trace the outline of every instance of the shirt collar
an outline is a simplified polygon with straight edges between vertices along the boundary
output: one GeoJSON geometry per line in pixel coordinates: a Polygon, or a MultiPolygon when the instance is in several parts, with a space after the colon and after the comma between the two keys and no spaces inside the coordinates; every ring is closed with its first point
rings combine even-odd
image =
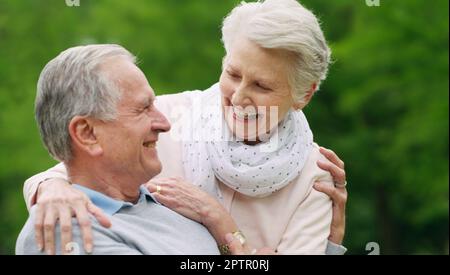
{"type": "MultiPolygon", "coordinates": [[[[117,212],[124,207],[132,207],[134,204],[127,202],[114,199],[102,193],[98,192],[86,187],[77,184],[73,184],[73,187],[81,191],[87,195],[94,205],[95,205],[105,212],[105,213],[109,215],[113,215],[117,212]]],[[[156,200],[144,186],[140,186],[139,191],[140,189],[139,201],[142,201],[144,199],[151,200],[159,204],[156,200]]]]}

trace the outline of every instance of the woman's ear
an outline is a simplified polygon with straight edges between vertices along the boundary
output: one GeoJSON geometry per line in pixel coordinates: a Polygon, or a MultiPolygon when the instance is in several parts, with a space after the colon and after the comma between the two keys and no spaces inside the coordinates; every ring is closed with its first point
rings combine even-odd
{"type": "Polygon", "coordinates": [[[297,111],[302,109],[308,105],[314,95],[317,90],[317,83],[313,83],[310,90],[304,95],[302,99],[298,101],[293,104],[293,108],[297,111]]]}
{"type": "Polygon", "coordinates": [[[94,120],[90,118],[81,116],[76,116],[69,122],[69,133],[71,138],[74,151],[81,151],[86,153],[92,156],[100,156],[103,152],[103,148],[102,148],[98,138],[96,135],[95,127],[97,126],[94,120]]]}

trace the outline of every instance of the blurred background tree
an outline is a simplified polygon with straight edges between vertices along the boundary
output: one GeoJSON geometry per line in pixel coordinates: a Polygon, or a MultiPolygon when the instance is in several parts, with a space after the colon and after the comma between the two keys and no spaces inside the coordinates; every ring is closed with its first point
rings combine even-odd
{"type": "MultiPolygon", "coordinates": [[[[448,1],[398,0],[380,1],[380,7],[367,7],[365,0],[302,0],[303,4],[318,15],[333,51],[334,64],[331,68],[328,79],[305,112],[308,117],[317,142],[334,150],[345,160],[349,183],[348,224],[345,242],[350,254],[366,254],[366,243],[378,242],[382,254],[449,254],[448,219],[449,215],[448,128],[449,93],[448,84],[448,1]]],[[[13,254],[16,237],[28,216],[21,189],[26,178],[55,164],[42,146],[34,119],[33,107],[36,83],[43,66],[65,48],[81,44],[100,43],[119,43],[140,57],[140,65],[158,95],[194,89],[204,89],[218,81],[224,51],[220,42],[220,27],[222,19],[240,1],[186,0],[95,0],[80,0],[80,7],[68,7],[64,0],[0,0],[0,254],[13,254]]]]}

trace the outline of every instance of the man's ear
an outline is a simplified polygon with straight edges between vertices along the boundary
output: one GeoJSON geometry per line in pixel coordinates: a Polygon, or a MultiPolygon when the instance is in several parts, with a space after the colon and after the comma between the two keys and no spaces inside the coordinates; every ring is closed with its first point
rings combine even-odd
{"type": "Polygon", "coordinates": [[[313,83],[310,90],[308,91],[300,101],[296,102],[293,104],[293,108],[296,110],[300,110],[307,106],[317,90],[317,83],[313,83]]]}
{"type": "Polygon", "coordinates": [[[100,144],[95,130],[96,125],[94,120],[90,118],[82,116],[76,116],[69,122],[69,133],[71,137],[73,146],[86,153],[92,156],[98,156],[103,153],[103,149],[100,144]]]}

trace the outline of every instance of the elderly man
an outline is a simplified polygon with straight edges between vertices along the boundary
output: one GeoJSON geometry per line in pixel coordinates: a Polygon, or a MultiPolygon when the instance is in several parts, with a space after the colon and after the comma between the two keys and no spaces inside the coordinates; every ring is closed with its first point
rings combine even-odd
{"type": "MultiPolygon", "coordinates": [[[[102,227],[94,218],[81,223],[91,223],[94,230],[95,248],[88,247],[87,251],[96,254],[219,254],[215,240],[204,226],[180,215],[159,204],[147,190],[140,186],[161,172],[162,167],[155,148],[159,133],[170,130],[170,124],[153,104],[155,97],[154,93],[141,70],[135,64],[135,57],[122,47],[115,45],[91,45],[67,49],[47,64],[40,76],[36,100],[36,118],[44,144],[53,157],[63,162],[67,169],[70,181],[75,187],[85,193],[95,205],[111,216],[112,228],[102,227]]],[[[43,215],[32,208],[30,212],[30,216],[20,234],[16,246],[16,254],[46,254],[35,242],[34,221],[36,216],[43,215]]],[[[78,222],[73,221],[73,239],[75,243],[68,245],[56,235],[56,254],[62,254],[75,247],[83,244],[78,222]]],[[[61,219],[71,219],[72,213],[59,214],[61,219]]],[[[57,225],[56,231],[72,231],[72,228],[61,228],[57,225]]],[[[84,253],[85,249],[76,249],[80,253],[84,253]]]]}

